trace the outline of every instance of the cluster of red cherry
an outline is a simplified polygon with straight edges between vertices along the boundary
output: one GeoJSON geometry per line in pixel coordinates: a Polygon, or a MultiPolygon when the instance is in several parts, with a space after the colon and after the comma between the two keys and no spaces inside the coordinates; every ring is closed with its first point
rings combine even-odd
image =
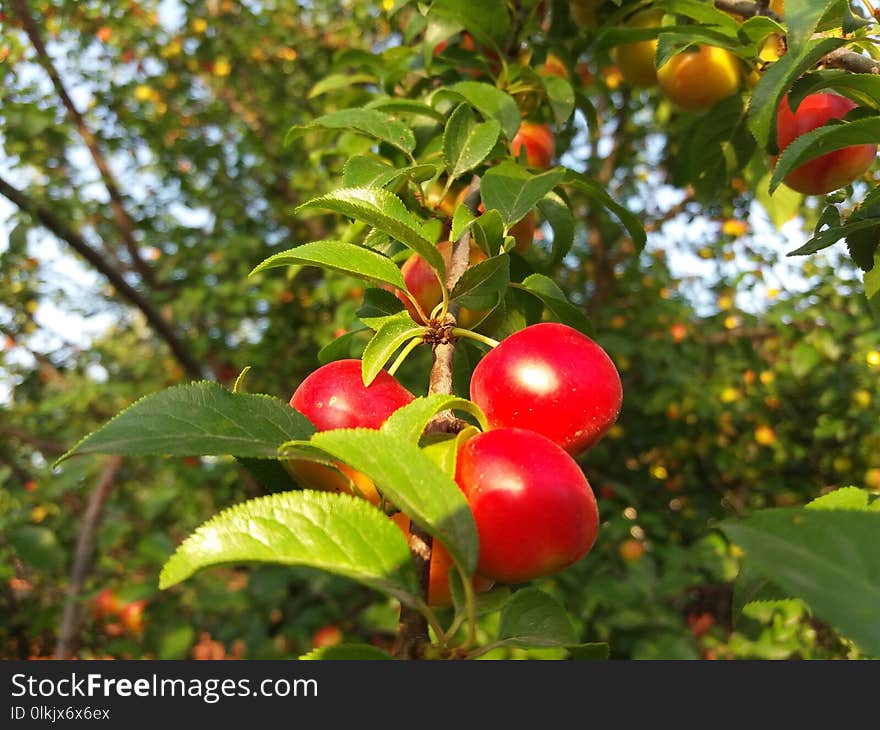
{"type": "MultiPolygon", "coordinates": [[[[483,410],[490,428],[467,439],[458,451],[455,478],[472,511],[479,537],[479,557],[475,588],[482,591],[494,582],[519,583],[556,573],[587,555],[598,532],[598,511],[593,491],[575,459],[599,441],[617,419],[622,403],[622,387],[618,371],[605,351],[589,337],[566,325],[547,322],[534,324],[508,337],[486,354],[474,370],[470,385],[471,400],[483,410]]],[[[341,428],[379,428],[390,415],[413,400],[414,396],[384,370],[368,387],[363,386],[359,359],[333,361],[310,374],[295,391],[290,404],[308,418],[319,431],[341,428]]],[[[363,497],[377,504],[380,496],[369,478],[340,463],[339,472],[326,466],[293,461],[291,471],[307,487],[350,492],[352,482],[363,497]]],[[[448,573],[451,561],[443,546],[435,542],[431,566],[429,604],[449,604],[448,573]]],[[[406,531],[409,519],[395,514],[395,522],[406,531]]]]}

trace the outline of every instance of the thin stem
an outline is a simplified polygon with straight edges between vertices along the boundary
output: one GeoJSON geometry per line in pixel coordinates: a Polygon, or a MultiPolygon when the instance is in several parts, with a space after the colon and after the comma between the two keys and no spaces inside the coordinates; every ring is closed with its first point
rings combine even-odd
{"type": "Polygon", "coordinates": [[[421,306],[415,297],[407,291],[404,291],[404,293],[407,298],[412,304],[422,322],[425,323],[429,322],[429,320],[421,306]]]}
{"type": "Polygon", "coordinates": [[[471,330],[456,327],[451,329],[451,334],[456,337],[471,339],[485,344],[491,348],[497,347],[500,343],[496,340],[487,336],[474,332],[471,330]]]}
{"type": "Polygon", "coordinates": [[[406,345],[394,362],[388,369],[388,373],[393,376],[412,351],[423,342],[423,334],[420,333],[418,336],[414,336],[406,345]]]}

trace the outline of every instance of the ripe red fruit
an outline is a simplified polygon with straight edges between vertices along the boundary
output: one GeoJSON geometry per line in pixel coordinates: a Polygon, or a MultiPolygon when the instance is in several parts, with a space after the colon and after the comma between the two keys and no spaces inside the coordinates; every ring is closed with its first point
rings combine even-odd
{"type": "MultiPolygon", "coordinates": [[[[797,167],[784,178],[784,182],[790,187],[805,194],[819,195],[828,193],[850,184],[870,167],[877,153],[877,145],[865,144],[847,147],[824,154],[797,167]]],[[[800,136],[827,123],[830,119],[840,119],[857,106],[852,100],[835,94],[827,93],[817,93],[806,96],[794,113],[786,95],[780,104],[777,116],[777,139],[780,153],[793,141],[800,136]]]]}
{"type": "MultiPolygon", "coordinates": [[[[364,386],[361,373],[361,360],[345,359],[326,364],[306,377],[292,396],[289,404],[308,418],[318,431],[346,428],[363,428],[378,429],[392,413],[411,402],[415,397],[386,371],[380,371],[369,387],[364,386]]],[[[294,459],[287,462],[291,472],[306,487],[328,491],[352,493],[349,483],[339,472],[345,474],[371,503],[378,504],[379,496],[372,481],[365,475],[341,463],[337,464],[338,470],[317,463],[294,459]]]]}
{"type": "Polygon", "coordinates": [[[356,359],[344,359],[329,363],[319,368],[304,379],[291,398],[290,405],[307,417],[319,431],[343,428],[363,428],[378,429],[392,413],[413,400],[414,396],[386,371],[381,371],[368,387],[363,385],[361,361],[356,359]]]}
{"type": "Polygon", "coordinates": [[[594,543],[598,529],[598,511],[594,495],[587,480],[572,457],[547,438],[535,432],[517,428],[502,428],[482,433],[468,440],[459,451],[456,469],[456,480],[471,507],[479,536],[478,573],[501,582],[516,583],[551,575],[571,565],[586,555],[594,543]]]}
{"type": "Polygon", "coordinates": [[[519,129],[511,143],[512,153],[518,159],[521,149],[525,147],[528,164],[532,167],[546,169],[551,166],[555,153],[555,137],[549,125],[526,122],[522,122],[519,129]]]}
{"type": "Polygon", "coordinates": [[[546,322],[530,326],[508,337],[484,357],[474,370],[470,386],[471,399],[482,408],[492,428],[515,427],[532,430],[549,438],[571,454],[577,454],[597,443],[617,419],[622,403],[622,385],[615,365],[603,349],[589,337],[566,325],[546,322]]]}
{"type": "MultiPolygon", "coordinates": [[[[412,254],[401,267],[401,272],[408,291],[415,297],[426,317],[430,317],[431,312],[442,300],[442,289],[437,275],[427,262],[417,254],[412,254]]],[[[459,327],[469,328],[477,323],[487,314],[487,310],[471,310],[463,308],[459,311],[458,322],[459,327]]],[[[437,244],[437,248],[447,268],[451,265],[453,241],[442,241],[437,244]]],[[[414,320],[423,324],[428,324],[419,315],[412,303],[401,291],[395,289],[395,294],[405,305],[410,315],[414,320]]],[[[476,243],[471,243],[469,253],[469,266],[472,266],[488,258],[476,243]]]]}

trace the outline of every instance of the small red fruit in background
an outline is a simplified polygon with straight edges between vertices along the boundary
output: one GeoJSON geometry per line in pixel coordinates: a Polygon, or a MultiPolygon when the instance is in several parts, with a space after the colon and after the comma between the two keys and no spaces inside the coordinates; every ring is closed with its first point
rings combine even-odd
{"type": "Polygon", "coordinates": [[[144,612],[147,602],[146,600],[139,600],[125,604],[121,609],[119,613],[120,622],[127,632],[134,635],[138,635],[142,634],[145,626],[144,612]]]}
{"type": "Polygon", "coordinates": [[[105,588],[96,595],[92,602],[92,613],[98,620],[105,620],[119,614],[122,607],[122,604],[113,590],[109,588],[105,588]]]}
{"type": "Polygon", "coordinates": [[[619,547],[619,554],[624,561],[630,563],[635,562],[641,559],[645,553],[645,549],[642,543],[635,539],[630,538],[622,542],[619,547]]]}
{"type": "Polygon", "coordinates": [[[342,631],[336,625],[328,624],[318,629],[314,634],[312,640],[312,645],[315,649],[320,648],[336,646],[342,643],[343,637],[342,631]]]}
{"type": "MultiPolygon", "coordinates": [[[[828,193],[850,184],[868,169],[876,157],[877,145],[865,144],[847,147],[824,154],[797,167],[785,177],[784,182],[793,189],[804,194],[819,195],[828,193]]],[[[787,95],[780,104],[777,116],[777,140],[780,153],[801,135],[826,124],[829,120],[841,118],[857,106],[853,101],[845,97],[829,93],[817,93],[806,96],[793,113],[787,95]]]]}
{"type": "Polygon", "coordinates": [[[110,39],[112,35],[112,30],[106,26],[101,26],[96,33],[97,38],[103,43],[107,43],[110,39]]]}
{"type": "Polygon", "coordinates": [[[574,456],[594,445],[616,421],[622,405],[622,387],[618,371],[609,356],[596,342],[569,326],[547,322],[530,326],[508,337],[486,355],[475,368],[470,385],[470,398],[483,409],[491,428],[513,427],[528,429],[546,436],[574,456]]]}
{"type": "MultiPolygon", "coordinates": [[[[304,379],[291,398],[290,405],[301,413],[320,431],[344,428],[363,428],[378,429],[392,413],[411,402],[415,397],[386,371],[380,371],[369,387],[363,385],[361,361],[356,359],[345,359],[329,363],[319,368],[304,379]]],[[[375,505],[379,502],[379,495],[372,481],[365,475],[341,463],[337,464],[337,469],[309,461],[293,459],[287,462],[291,472],[305,487],[328,491],[352,493],[348,479],[354,483],[362,495],[375,505]]]]}
{"type": "Polygon", "coordinates": [[[545,436],[520,428],[501,428],[479,434],[468,440],[459,451],[456,469],[456,480],[471,508],[479,535],[479,574],[504,583],[517,583],[551,575],[571,565],[586,555],[594,543],[598,529],[598,511],[594,495],[586,478],[573,458],[545,436]]]}
{"type": "Polygon", "coordinates": [[[519,158],[520,151],[524,146],[529,166],[542,169],[546,169],[551,166],[555,153],[555,137],[549,125],[529,122],[522,122],[518,131],[512,141],[511,146],[514,157],[519,158]]]}

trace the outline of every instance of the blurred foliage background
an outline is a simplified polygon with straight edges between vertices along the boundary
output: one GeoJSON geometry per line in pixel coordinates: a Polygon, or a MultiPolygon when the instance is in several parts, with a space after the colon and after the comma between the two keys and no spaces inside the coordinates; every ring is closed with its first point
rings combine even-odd
{"type": "MultiPolygon", "coordinates": [[[[344,161],[370,144],[350,134],[329,145],[316,138],[284,144],[287,128],[359,100],[367,84],[390,90],[421,62],[421,49],[400,46],[406,13],[390,18],[383,2],[306,1],[6,2],[0,34],[0,338],[0,658],[43,657],[56,653],[81,523],[91,508],[100,510],[93,564],[83,578],[83,610],[65,638],[65,652],[79,657],[190,658],[279,658],[306,652],[320,627],[334,623],[346,637],[387,645],[396,625],[396,608],[352,583],[303,570],[270,568],[214,570],[160,595],[157,572],[178,541],[218,509],[269,489],[233,461],[78,458],[53,471],[52,461],[127,404],[171,384],[207,377],[228,384],[249,364],[248,389],[286,399],[317,363],[317,351],[351,327],[362,291],[314,269],[247,279],[250,269],[274,251],[327,236],[332,218],[293,216],[295,204],[337,186],[344,161]],[[136,608],[125,621],[93,609],[94,598],[107,589],[136,608]]],[[[720,520],[766,506],[800,505],[835,487],[853,484],[880,491],[880,428],[877,421],[880,332],[870,316],[856,271],[833,249],[819,257],[784,259],[815,223],[817,208],[785,188],[769,198],[758,184],[766,168],[691,185],[680,161],[693,155],[691,129],[652,91],[628,90],[607,58],[583,56],[571,30],[554,25],[528,49],[539,58],[551,43],[577,71],[577,122],[557,136],[562,162],[589,174],[642,218],[649,232],[649,247],[640,255],[605,211],[581,206],[574,248],[552,275],[593,320],[597,338],[621,369],[626,402],[617,426],[581,461],[599,500],[603,523],[597,545],[585,560],[542,585],[566,603],[586,641],[609,641],[614,658],[836,658],[857,656],[855,649],[794,601],[755,606],[734,624],[729,603],[741,555],[715,528],[720,520]]],[[[413,358],[400,377],[415,392],[425,392],[425,363],[413,358]]],[[[549,256],[549,246],[539,240],[536,255],[549,256]]]]}

